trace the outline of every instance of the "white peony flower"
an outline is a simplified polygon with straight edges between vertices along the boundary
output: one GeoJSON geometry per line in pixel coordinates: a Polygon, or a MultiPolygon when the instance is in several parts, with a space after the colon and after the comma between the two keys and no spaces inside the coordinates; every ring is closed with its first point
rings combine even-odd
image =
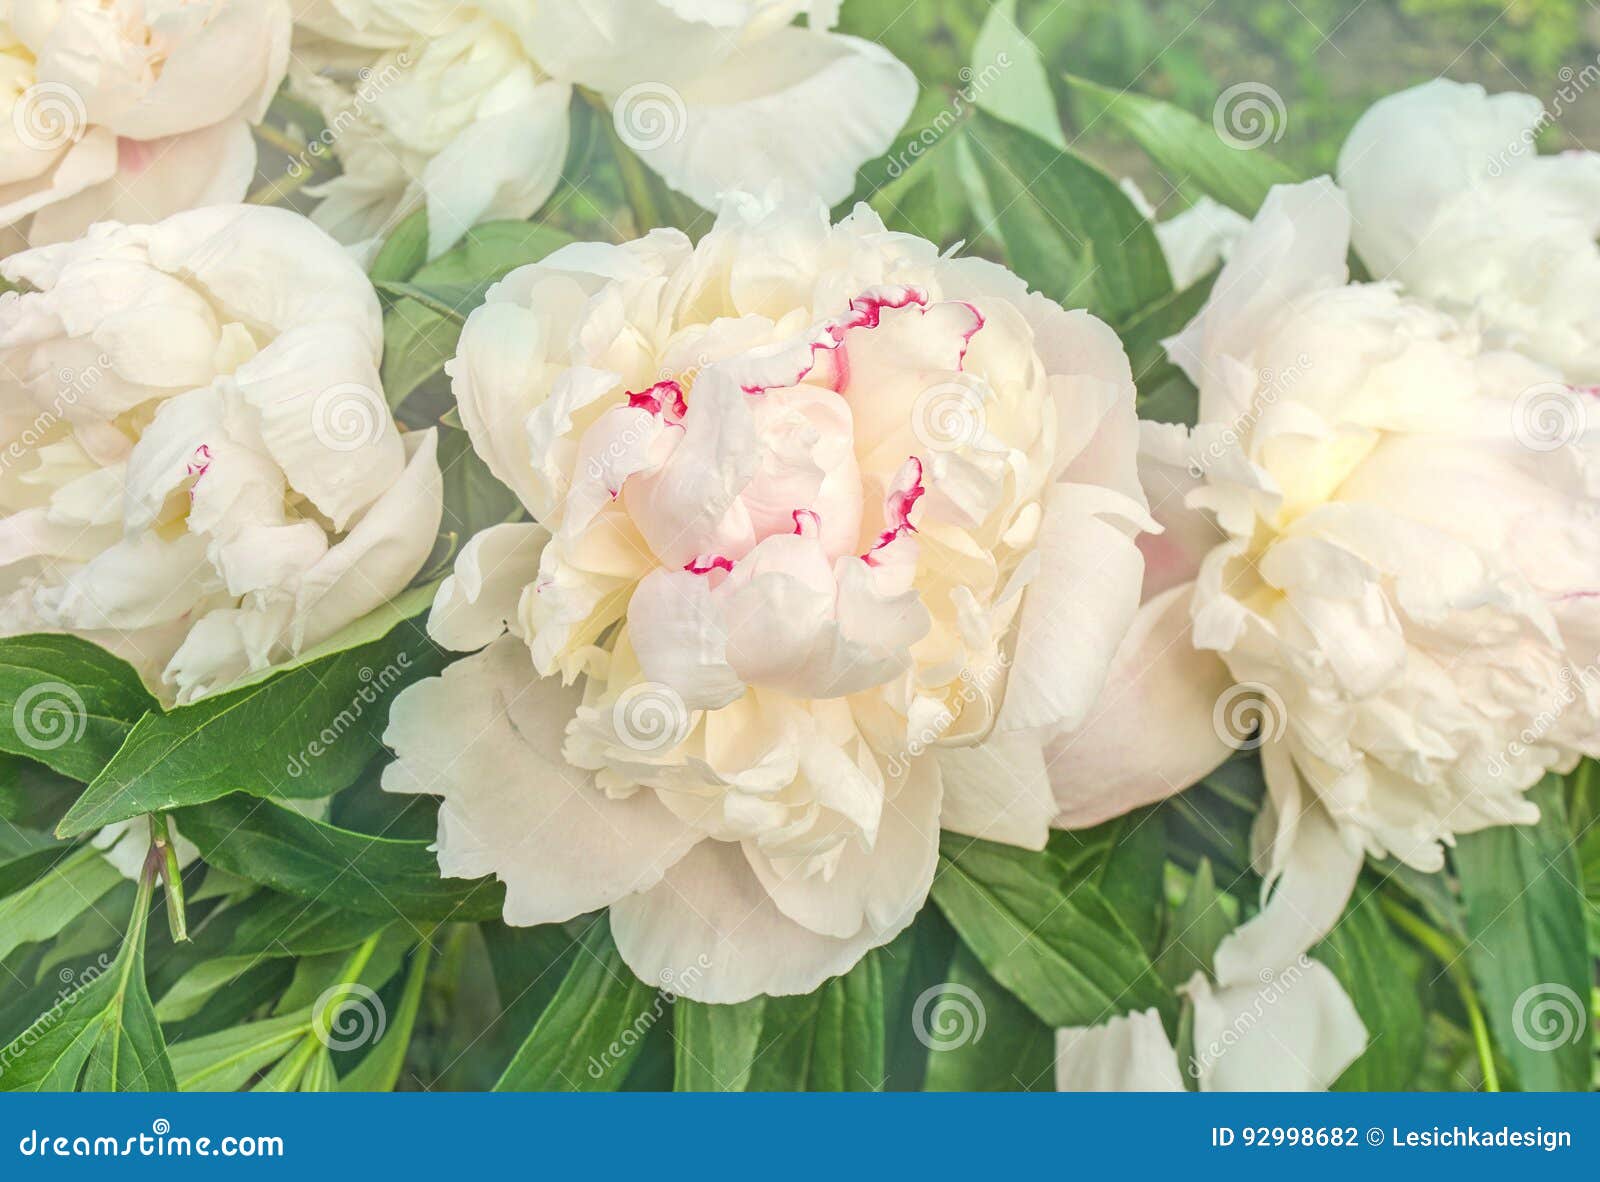
{"type": "Polygon", "coordinates": [[[1193,1006],[1192,1053],[1183,1069],[1156,1009],[1130,1013],[1094,1027],[1067,1028],[1057,1031],[1057,1091],[1183,1091],[1185,1069],[1201,1091],[1311,1091],[1328,1089],[1366,1047],[1367,1030],[1335,975],[1319,961],[1303,956],[1280,971],[1264,972],[1218,987],[1199,972],[1183,987],[1193,1006]]]}
{"type": "Polygon", "coordinates": [[[337,243],[297,214],[263,207],[220,206],[182,213],[149,227],[101,223],[78,241],[29,250],[0,264],[6,279],[37,289],[0,295],[0,369],[0,632],[68,631],[101,643],[133,663],[163,697],[183,702],[217,690],[313,645],[401,591],[423,564],[436,538],[442,495],[433,431],[400,436],[380,392],[381,317],[369,280],[337,243]]]}
{"type": "Polygon", "coordinates": [[[0,15],[0,90],[9,117],[0,118],[0,224],[35,245],[74,239],[96,220],[151,222],[188,208],[242,199],[257,164],[250,124],[259,121],[286,74],[291,28],[289,4],[279,0],[11,0],[0,15]]]}
{"type": "Polygon", "coordinates": [[[828,31],[837,20],[837,0],[542,0],[514,5],[503,0],[315,0],[300,7],[293,86],[322,109],[344,174],[321,188],[316,219],[346,242],[370,238],[407,211],[427,205],[431,254],[438,255],[480,220],[530,216],[554,190],[568,151],[568,111],[574,86],[588,88],[612,104],[616,131],[667,183],[708,207],[725,191],[763,191],[776,181],[791,193],[837,202],[850,195],[857,168],[885,150],[910,113],[918,90],[912,73],[878,45],[828,31]],[[804,11],[808,28],[791,24],[804,11]]]}
{"type": "Polygon", "coordinates": [[[1570,380],[1600,384],[1600,152],[1575,151],[1553,156],[1538,156],[1535,137],[1550,123],[1539,100],[1527,94],[1487,95],[1482,87],[1439,79],[1378,101],[1356,124],[1340,153],[1337,178],[1351,199],[1355,247],[1375,276],[1399,279],[1410,292],[1481,326],[1491,344],[1519,350],[1560,368],[1570,380]]]}
{"type": "Polygon", "coordinates": [[[888,232],[865,206],[834,227],[821,207],[768,210],[752,201],[727,209],[697,248],[669,229],[622,246],[577,244],[509,275],[470,318],[449,372],[473,446],[539,522],[496,526],[470,540],[435,604],[429,630],[447,648],[481,650],[397,699],[385,740],[397,751],[385,788],[441,795],[438,858],[446,876],[498,875],[507,885],[507,922],[553,923],[609,904],[618,949],[638,974],[710,1003],[809,991],[903,929],[922,906],[934,872],[940,827],[1039,849],[1055,814],[1040,740],[1085,716],[1135,607],[1143,565],[1131,536],[1147,518],[1134,467],[1136,432],[1128,363],[1112,331],[1084,312],[1065,312],[990,262],[942,258],[928,241],[888,232]]]}
{"type": "Polygon", "coordinates": [[[1342,910],[1366,852],[1434,872],[1455,834],[1538,817],[1524,790],[1600,747],[1600,437],[1580,428],[1555,449],[1528,432],[1528,393],[1560,388],[1558,373],[1512,352],[1488,351],[1451,317],[1380,284],[1346,285],[1349,215],[1340,192],[1325,180],[1275,189],[1223,272],[1204,311],[1167,348],[1201,390],[1196,429],[1145,424],[1146,491],[1167,533],[1146,540],[1149,597],[1119,658],[1099,714],[1082,732],[1062,741],[1062,785],[1081,825],[1188,786],[1238,746],[1259,744],[1269,795],[1255,838],[1271,901],[1216,958],[1223,982],[1281,966],[1327,932],[1342,910]]]}

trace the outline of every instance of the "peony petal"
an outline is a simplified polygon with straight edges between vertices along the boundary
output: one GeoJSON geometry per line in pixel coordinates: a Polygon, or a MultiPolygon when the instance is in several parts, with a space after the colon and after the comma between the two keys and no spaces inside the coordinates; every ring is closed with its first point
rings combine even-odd
{"type": "MultiPolygon", "coordinates": [[[[815,194],[831,205],[850,196],[859,167],[884,152],[909,116],[917,94],[916,78],[883,47],[861,39],[790,27],[739,48],[720,63],[681,86],[682,126],[673,134],[640,136],[639,155],[671,185],[704,206],[714,207],[721,193],[762,192],[776,182],[791,194],[815,194]]],[[[630,95],[612,93],[619,126],[628,127],[630,95]]]]}
{"type": "Polygon", "coordinates": [[[621,956],[642,980],[666,985],[691,1000],[712,1004],[740,1003],[761,994],[780,996],[810,993],[830,977],[849,971],[870,949],[889,943],[915,916],[914,910],[890,930],[878,931],[866,925],[850,939],[836,939],[813,932],[783,915],[756,877],[738,844],[706,840],[668,870],[658,885],[614,903],[611,910],[612,931],[621,956]]]}
{"type": "Polygon", "coordinates": [[[659,884],[663,873],[689,851],[699,837],[663,807],[652,792],[642,791],[624,800],[612,800],[596,787],[592,775],[572,768],[561,756],[563,735],[582,694],[535,675],[524,643],[505,635],[484,650],[448,666],[442,676],[411,685],[394,701],[384,739],[396,752],[396,762],[383,771],[385,791],[441,795],[437,848],[441,874],[469,879],[492,873],[506,883],[505,922],[519,926],[561,922],[659,884]]]}
{"type": "Polygon", "coordinates": [[[1144,561],[1130,536],[1094,514],[1117,495],[1090,486],[1060,485],[1049,499],[1037,543],[1040,569],[1025,591],[1013,660],[998,721],[1000,731],[1079,725],[1085,719],[1104,685],[1112,660],[1137,611],[1144,561]]]}
{"type": "Polygon", "coordinates": [[[540,556],[550,534],[543,526],[524,522],[509,522],[489,527],[471,537],[462,548],[451,575],[442,582],[428,618],[429,637],[445,648],[463,652],[471,652],[492,642],[508,629],[518,634],[518,603],[526,587],[537,579],[540,556]]]}
{"type": "Polygon", "coordinates": [[[1192,584],[1173,588],[1142,606],[1116,658],[1104,692],[1084,726],[1047,744],[1046,755],[1059,814],[1055,824],[1068,829],[1086,828],[1189,787],[1228,758],[1231,751],[1212,720],[1215,706],[1233,683],[1228,670],[1214,654],[1193,648],[1189,615],[1192,584]]]}
{"type": "Polygon", "coordinates": [[[899,930],[919,911],[929,892],[938,858],[941,792],[939,769],[930,759],[913,762],[904,787],[884,805],[874,844],[868,849],[852,842],[845,849],[831,876],[781,868],[753,843],[745,843],[745,853],[757,877],[782,913],[810,931],[846,940],[864,931],[899,930]]]}
{"type": "Polygon", "coordinates": [[[1024,734],[994,734],[985,741],[969,747],[938,748],[931,754],[941,769],[944,798],[941,827],[957,833],[1034,850],[1044,850],[1051,824],[1059,812],[1043,752],[1036,736],[1024,734]]]}
{"type": "Polygon", "coordinates": [[[1318,961],[1303,957],[1276,973],[1267,972],[1231,988],[1214,989],[1200,973],[1186,986],[1194,1011],[1194,1052],[1198,1082],[1203,1091],[1307,1091],[1328,1089],[1367,1046],[1368,1033],[1347,994],[1333,973],[1318,961]]]}
{"type": "MultiPolygon", "coordinates": [[[[1282,873],[1274,885],[1270,876],[1262,888],[1273,891],[1260,912],[1225,938],[1217,948],[1215,962],[1217,981],[1224,986],[1248,984],[1264,972],[1288,966],[1331,931],[1349,900],[1363,862],[1361,850],[1352,849],[1321,805],[1314,802],[1299,814],[1289,849],[1283,854],[1282,873]]],[[[1270,781],[1285,774],[1278,761],[1263,760],[1270,781]]]]}
{"type": "Polygon", "coordinates": [[[483,111],[449,145],[430,160],[420,176],[428,210],[429,258],[438,257],[476,224],[493,219],[525,220],[541,207],[557,185],[567,154],[571,89],[565,83],[518,81],[516,98],[502,97],[503,84],[484,103],[497,109],[483,111]]]}
{"type": "Polygon", "coordinates": [[[1164,1029],[1158,1011],[1154,1008],[1119,1016],[1097,1026],[1059,1029],[1056,1036],[1056,1090],[1066,1092],[1180,1092],[1185,1090],[1177,1062],[1177,1054],[1164,1029]]]}

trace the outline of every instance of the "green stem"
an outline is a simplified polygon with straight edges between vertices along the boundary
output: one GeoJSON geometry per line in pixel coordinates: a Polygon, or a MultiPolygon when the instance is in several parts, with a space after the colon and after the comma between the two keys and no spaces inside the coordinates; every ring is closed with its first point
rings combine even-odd
{"type": "Polygon", "coordinates": [[[296,192],[313,179],[313,170],[303,168],[298,174],[288,170],[276,180],[267,182],[249,194],[245,199],[246,204],[259,205],[275,205],[296,192]]]}
{"type": "Polygon", "coordinates": [[[1386,915],[1398,926],[1410,935],[1443,965],[1456,986],[1466,1012],[1486,1091],[1499,1092],[1501,1088],[1488,1026],[1469,973],[1462,962],[1463,950],[1445,934],[1438,931],[1392,898],[1382,897],[1381,905],[1386,915]]]}
{"type": "Polygon", "coordinates": [[[164,894],[170,931],[174,942],[187,942],[189,938],[185,895],[179,862],[167,814],[159,812],[152,817],[152,831],[155,849],[161,856],[160,872],[165,886],[164,894]]]}

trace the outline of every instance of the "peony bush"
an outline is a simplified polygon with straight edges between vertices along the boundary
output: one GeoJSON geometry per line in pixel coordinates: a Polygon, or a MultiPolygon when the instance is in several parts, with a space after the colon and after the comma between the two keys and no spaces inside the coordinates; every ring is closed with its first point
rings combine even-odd
{"type": "Polygon", "coordinates": [[[25,1090],[1379,1091],[1592,1089],[1600,875],[1600,412],[1596,398],[1597,155],[1563,144],[1565,105],[1440,78],[1377,100],[1313,170],[1276,150],[1296,107],[1265,82],[1219,77],[1211,116],[1064,72],[1057,37],[1010,3],[879,12],[869,0],[109,2],[16,0],[0,13],[10,118],[0,129],[0,865],[0,1089],[25,1090]]]}

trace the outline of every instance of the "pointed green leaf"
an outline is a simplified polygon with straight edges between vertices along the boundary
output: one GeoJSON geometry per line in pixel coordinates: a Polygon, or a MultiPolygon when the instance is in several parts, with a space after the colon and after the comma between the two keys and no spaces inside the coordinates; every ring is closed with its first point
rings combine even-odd
{"type": "Polygon", "coordinates": [[[64,775],[83,781],[91,780],[117,752],[136,722],[157,704],[130,665],[88,641],[65,635],[29,635],[0,639],[0,750],[38,761],[64,775]]]}
{"type": "Polygon", "coordinates": [[[1085,160],[981,111],[976,111],[963,132],[986,185],[1010,266],[1035,289],[1070,308],[1082,307],[1116,324],[1170,295],[1173,287],[1162,250],[1151,226],[1112,179],[1085,160]]]}
{"type": "Polygon", "coordinates": [[[1248,217],[1253,217],[1269,189],[1275,184],[1296,182],[1302,178],[1262,148],[1235,147],[1222,139],[1215,129],[1182,109],[1130,90],[1115,91],[1070,75],[1067,80],[1087,126],[1105,119],[1125,132],[1166,172],[1174,188],[1190,185],[1248,217]]]}
{"type": "Polygon", "coordinates": [[[1033,852],[945,833],[932,898],[987,971],[1052,1027],[1094,1025],[1121,1014],[1154,1006],[1175,1013],[1175,1000],[1159,979],[1145,950],[1093,882],[1074,875],[1054,854],[1033,852]]]}
{"type": "Polygon", "coordinates": [[[1594,968],[1587,943],[1580,869],[1567,821],[1559,777],[1550,776],[1527,794],[1540,808],[1541,820],[1533,826],[1501,826],[1460,836],[1453,858],[1461,884],[1469,937],[1466,954],[1500,1051],[1511,1064],[1524,1090],[1587,1090],[1591,1081],[1594,1035],[1589,1010],[1594,968]]]}
{"type": "Polygon", "coordinates": [[[338,828],[271,802],[240,794],[176,812],[179,830],[199,847],[207,863],[280,891],[312,900],[335,899],[341,908],[386,919],[403,916],[414,921],[458,921],[497,918],[503,906],[504,886],[490,879],[468,880],[442,878],[429,842],[385,839],[338,828]]]}
{"type": "Polygon", "coordinates": [[[232,792],[310,798],[328,795],[350,784],[379,749],[390,703],[404,686],[438,671],[444,658],[426,637],[420,616],[428,606],[431,589],[408,594],[349,628],[335,641],[354,645],[330,652],[321,645],[284,670],[190,706],[145,716],[57,827],[62,836],[71,836],[138,815],[204,802],[232,792]]]}
{"type": "Polygon", "coordinates": [[[659,1021],[670,1020],[666,1001],[654,988],[639,981],[623,962],[614,945],[606,917],[596,918],[582,937],[579,951],[562,983],[494,1088],[498,1091],[612,1091],[620,1089],[651,1028],[659,1021]]]}

